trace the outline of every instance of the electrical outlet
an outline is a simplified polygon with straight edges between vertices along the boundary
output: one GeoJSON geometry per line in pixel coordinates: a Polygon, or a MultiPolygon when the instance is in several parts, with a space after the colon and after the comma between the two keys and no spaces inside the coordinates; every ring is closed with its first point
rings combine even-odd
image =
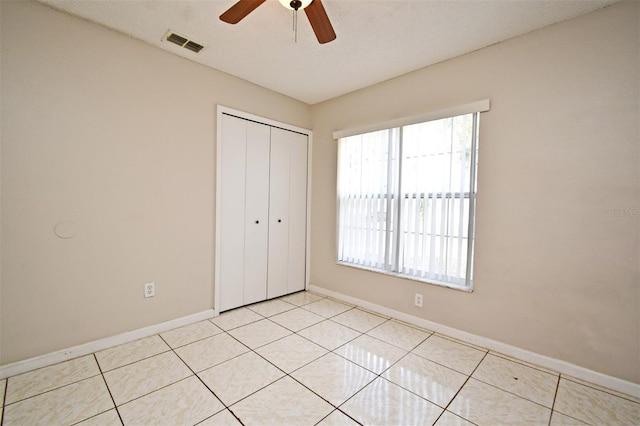
{"type": "Polygon", "coordinates": [[[414,300],[414,305],[418,307],[423,307],[423,295],[416,292],[414,300]]]}
{"type": "Polygon", "coordinates": [[[155,295],[155,284],[154,282],[144,283],[144,296],[145,298],[154,297],[155,295]]]}

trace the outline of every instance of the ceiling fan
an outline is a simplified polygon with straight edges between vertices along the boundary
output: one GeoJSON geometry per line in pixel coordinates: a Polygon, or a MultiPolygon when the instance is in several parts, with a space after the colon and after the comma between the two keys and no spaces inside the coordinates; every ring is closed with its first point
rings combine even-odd
{"type": "MultiPolygon", "coordinates": [[[[321,0],[279,0],[284,6],[297,12],[301,8],[303,8],[318,40],[322,44],[329,42],[335,39],[336,35],[322,3],[321,0]]],[[[240,0],[221,15],[219,20],[231,24],[236,24],[259,6],[267,0],[240,0]]]]}

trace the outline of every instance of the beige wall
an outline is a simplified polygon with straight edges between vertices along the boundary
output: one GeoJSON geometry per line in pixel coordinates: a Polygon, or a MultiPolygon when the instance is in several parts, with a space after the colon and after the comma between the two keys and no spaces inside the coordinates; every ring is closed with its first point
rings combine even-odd
{"type": "Polygon", "coordinates": [[[640,209],[639,190],[639,2],[625,2],[401,77],[312,107],[314,138],[311,284],[449,326],[634,382],[640,382],[640,327],[639,220],[638,216],[607,217],[608,209],[640,209]],[[475,290],[472,294],[335,265],[336,142],[332,141],[332,132],[482,99],[491,98],[491,111],[481,116],[478,189],[475,290]],[[414,292],[424,293],[424,309],[412,307],[414,292]]]}
{"type": "Polygon", "coordinates": [[[314,106],[306,105],[34,3],[1,1],[2,184],[0,320],[0,365],[212,308],[215,177],[215,107],[218,103],[303,127],[314,127],[311,284],[639,383],[640,340],[638,242],[638,217],[607,217],[607,209],[639,209],[638,3],[627,2],[314,106]],[[474,294],[470,294],[334,265],[336,144],[331,132],[489,97],[493,107],[481,120],[478,216],[474,294]],[[54,236],[55,223],[73,220],[79,229],[75,238],[63,240],[54,236]],[[142,283],[156,281],[157,297],[142,299],[142,283]],[[424,309],[412,307],[413,292],[425,295],[424,309]]]}
{"type": "Polygon", "coordinates": [[[1,1],[2,182],[2,254],[0,364],[4,364],[213,308],[215,164],[215,107],[221,104],[303,127],[310,127],[310,111],[307,105],[162,51],[93,24],[62,14],[38,3],[1,1]],[[55,224],[67,220],[76,222],[77,234],[73,239],[59,239],[54,233],[55,224]],[[143,299],[143,282],[156,281],[156,298],[143,299]]]}

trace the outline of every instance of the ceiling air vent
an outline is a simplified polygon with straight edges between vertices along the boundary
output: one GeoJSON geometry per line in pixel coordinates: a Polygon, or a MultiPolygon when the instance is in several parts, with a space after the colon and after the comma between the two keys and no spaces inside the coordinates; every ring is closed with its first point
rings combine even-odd
{"type": "Polygon", "coordinates": [[[187,49],[197,53],[201,51],[204,46],[189,39],[183,36],[173,32],[169,30],[165,37],[166,40],[187,49]]]}

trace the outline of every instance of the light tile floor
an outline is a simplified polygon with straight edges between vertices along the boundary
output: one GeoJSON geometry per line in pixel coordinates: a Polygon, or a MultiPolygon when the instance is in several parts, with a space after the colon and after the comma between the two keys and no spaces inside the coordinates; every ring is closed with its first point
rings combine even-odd
{"type": "Polygon", "coordinates": [[[429,425],[640,425],[640,399],[605,389],[385,317],[311,292],[303,292],[231,311],[214,318],[0,381],[0,413],[3,425],[233,425],[429,425]]]}

